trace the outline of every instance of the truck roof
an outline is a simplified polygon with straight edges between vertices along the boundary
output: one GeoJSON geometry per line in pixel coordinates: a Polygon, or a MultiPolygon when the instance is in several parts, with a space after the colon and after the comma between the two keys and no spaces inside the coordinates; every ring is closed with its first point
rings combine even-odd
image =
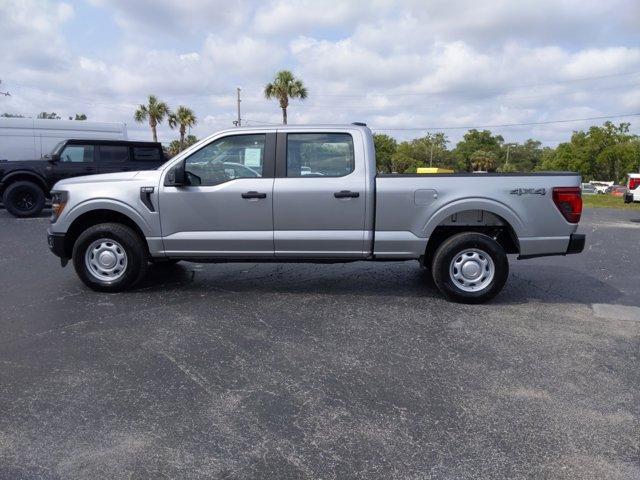
{"type": "Polygon", "coordinates": [[[140,141],[130,140],[114,140],[92,139],[88,139],[69,139],[65,140],[66,143],[75,144],[91,144],[114,145],[122,145],[122,144],[138,146],[155,147],[161,147],[161,143],[159,142],[140,141]]]}
{"type": "Polygon", "coordinates": [[[345,129],[369,131],[370,129],[364,124],[309,124],[297,125],[293,124],[283,125],[280,124],[276,125],[250,126],[233,127],[215,133],[238,131],[266,131],[308,130],[320,130],[324,129],[328,130],[341,129],[345,129]]]}

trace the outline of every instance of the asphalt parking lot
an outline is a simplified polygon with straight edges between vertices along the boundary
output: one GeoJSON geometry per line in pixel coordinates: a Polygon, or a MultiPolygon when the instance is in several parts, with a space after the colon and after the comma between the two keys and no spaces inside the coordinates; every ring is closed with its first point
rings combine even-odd
{"type": "Polygon", "coordinates": [[[586,210],[580,230],[587,235],[587,249],[582,255],[513,261],[507,288],[493,303],[480,306],[450,304],[442,298],[418,263],[361,263],[337,265],[255,264],[202,265],[186,263],[171,267],[154,267],[137,291],[113,295],[90,292],[79,282],[71,266],[64,269],[46,247],[47,217],[16,220],[0,209],[0,478],[86,479],[91,478],[358,478],[446,479],[463,478],[640,479],[640,211],[586,210]]]}

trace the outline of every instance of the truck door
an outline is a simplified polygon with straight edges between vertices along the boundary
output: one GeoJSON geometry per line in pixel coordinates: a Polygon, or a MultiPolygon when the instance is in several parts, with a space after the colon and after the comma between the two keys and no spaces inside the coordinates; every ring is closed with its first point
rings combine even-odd
{"type": "Polygon", "coordinates": [[[274,186],[274,233],[275,255],[280,257],[335,258],[359,258],[364,257],[366,176],[362,141],[346,131],[342,133],[304,132],[286,131],[278,132],[277,171],[274,186]]]}
{"type": "Polygon", "coordinates": [[[68,144],[59,152],[59,160],[52,166],[51,170],[54,182],[53,183],[61,179],[78,176],[87,175],[98,173],[95,160],[96,146],[89,144],[68,144]]]}
{"type": "Polygon", "coordinates": [[[275,164],[275,133],[251,133],[235,134],[217,138],[185,159],[185,169],[189,182],[187,186],[160,186],[159,209],[164,247],[167,255],[198,257],[273,257],[273,188],[275,164]]]}

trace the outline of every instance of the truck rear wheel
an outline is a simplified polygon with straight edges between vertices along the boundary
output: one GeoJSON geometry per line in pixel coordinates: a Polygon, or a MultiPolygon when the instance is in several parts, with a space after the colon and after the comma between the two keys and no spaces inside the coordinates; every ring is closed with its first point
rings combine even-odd
{"type": "Polygon", "coordinates": [[[432,267],[432,273],[434,281],[439,290],[449,298],[455,301],[463,303],[483,303],[495,297],[502,289],[508,277],[509,267],[508,259],[502,247],[493,238],[479,233],[469,232],[455,235],[449,238],[440,245],[433,258],[432,267]]]}
{"type": "Polygon", "coordinates": [[[108,292],[115,292],[125,290],[133,286],[143,277],[147,267],[147,251],[142,239],[135,231],[124,225],[116,223],[104,223],[95,225],[89,228],[80,235],[74,245],[72,257],[75,270],[82,281],[93,290],[108,292]]]}
{"type": "Polygon", "coordinates": [[[8,212],[17,217],[29,217],[34,216],[41,212],[45,204],[45,194],[40,186],[30,181],[17,181],[7,187],[3,195],[3,202],[5,207],[8,212]]]}

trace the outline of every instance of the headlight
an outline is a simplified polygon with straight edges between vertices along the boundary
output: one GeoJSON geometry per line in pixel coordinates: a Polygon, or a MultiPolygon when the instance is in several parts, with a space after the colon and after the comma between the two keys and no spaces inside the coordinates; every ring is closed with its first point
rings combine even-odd
{"type": "Polygon", "coordinates": [[[66,206],[68,199],[68,192],[64,191],[51,191],[52,203],[52,212],[51,223],[55,223],[66,206]]]}

